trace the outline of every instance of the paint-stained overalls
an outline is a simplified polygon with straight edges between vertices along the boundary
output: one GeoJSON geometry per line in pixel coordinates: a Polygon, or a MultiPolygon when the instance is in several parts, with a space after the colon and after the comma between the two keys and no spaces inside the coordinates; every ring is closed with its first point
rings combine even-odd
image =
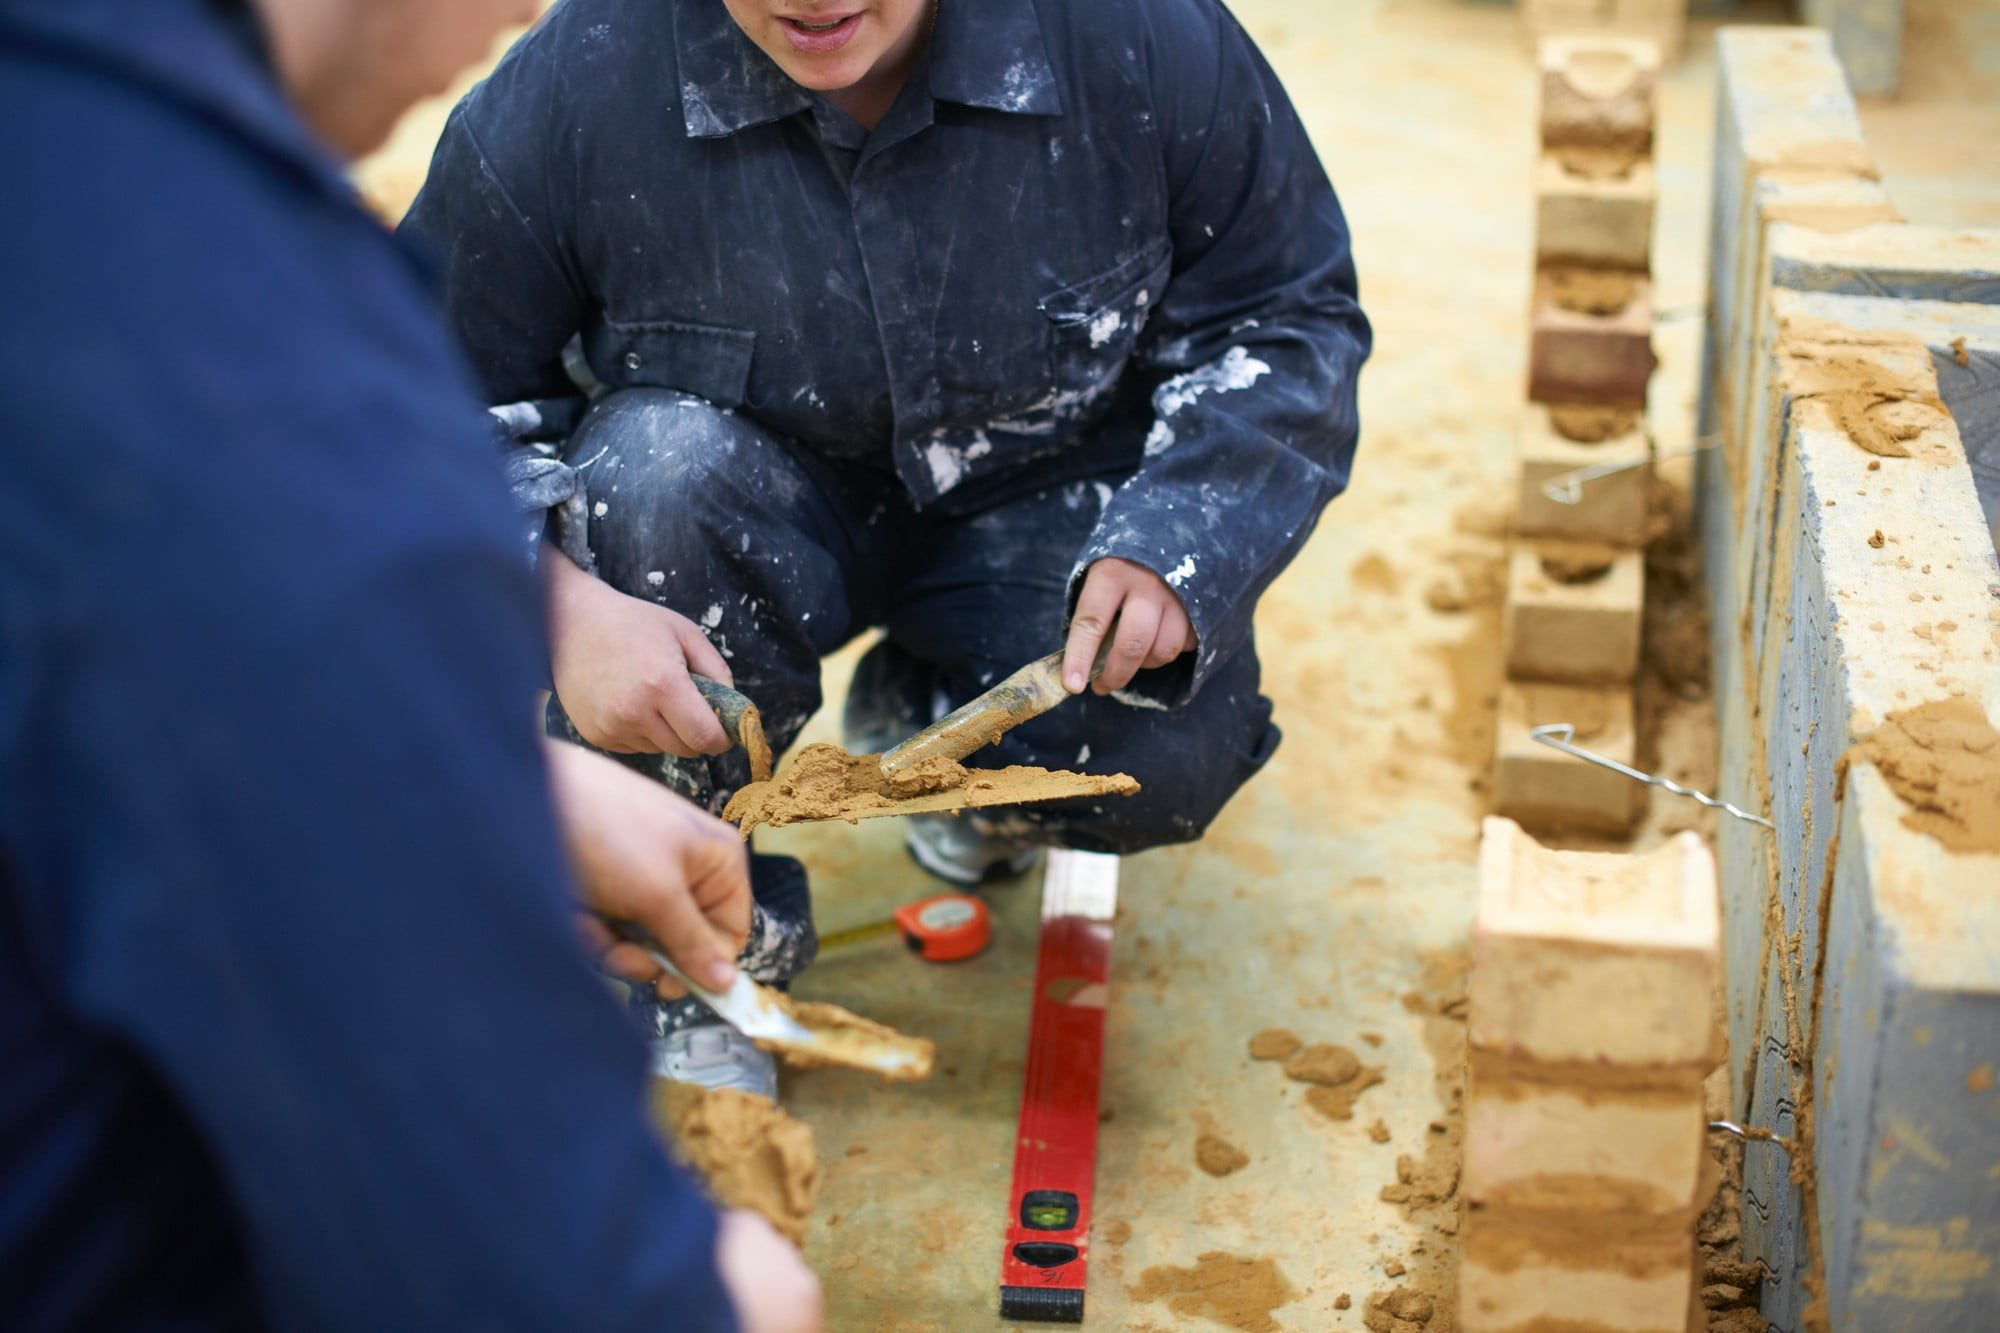
{"type": "MultiPolygon", "coordinates": [[[[1153,569],[1184,599],[1200,648],[1110,699],[1088,695],[1018,729],[971,760],[1131,772],[1145,787],[1136,798],[1023,808],[1016,816],[1054,844],[1123,852],[1194,838],[1278,744],[1250,635],[1254,604],[1347,481],[1357,435],[1356,376],[1369,348],[1343,213],[1285,94],[1246,34],[1216,0],[942,0],[928,52],[873,133],[788,78],[740,32],[719,0],[564,0],[455,113],[407,225],[446,257],[445,301],[495,404],[511,404],[516,437],[560,436],[560,458],[524,450],[511,461],[523,503],[555,509],[564,546],[621,591],[668,606],[701,623],[784,746],[821,705],[819,660],[873,626],[887,631],[856,676],[867,707],[911,730],[1060,643],[1088,564],[1115,555],[1153,569]],[[575,395],[579,379],[596,393],[580,427],[551,402],[575,395]]],[[[812,949],[802,870],[766,857],[756,873],[762,914],[751,971],[774,980],[803,967],[812,949]]],[[[650,756],[646,770],[714,800],[748,779],[741,753],[692,764],[650,756]]]]}

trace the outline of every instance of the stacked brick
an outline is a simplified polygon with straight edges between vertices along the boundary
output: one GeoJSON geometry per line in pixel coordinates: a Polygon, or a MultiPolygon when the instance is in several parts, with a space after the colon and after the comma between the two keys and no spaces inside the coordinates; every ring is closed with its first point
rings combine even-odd
{"type": "Polygon", "coordinates": [[[1629,37],[1650,41],[1670,59],[1677,59],[1685,43],[1688,0],[1521,0],[1521,10],[1527,32],[1537,42],[1552,36],[1576,35],[1629,37]]]}
{"type": "Polygon", "coordinates": [[[1688,833],[1645,856],[1548,851],[1508,820],[1491,818],[1484,830],[1469,1012],[1471,1059],[1464,1165],[1460,1313],[1464,1333],[1559,1329],[1582,1333],[1683,1333],[1700,1312],[1694,1227],[1715,1182],[1708,1174],[1702,1081],[1721,1056],[1711,997],[1719,979],[1719,904],[1714,863],[1702,841],[1688,833]]]}
{"type": "Polygon", "coordinates": [[[1537,169],[1537,271],[1531,320],[1529,399],[1519,444],[1518,498],[1505,613],[1507,682],[1502,691],[1493,788],[1497,811],[1540,831],[1624,835],[1637,818],[1644,789],[1624,777],[1534,742],[1534,727],[1568,722],[1576,745],[1631,766],[1637,756],[1632,687],[1639,661],[1652,460],[1645,405],[1653,368],[1651,255],[1656,189],[1652,155],[1658,67],[1657,47],[1639,39],[1557,37],[1543,42],[1540,55],[1542,152],[1537,169]]]}

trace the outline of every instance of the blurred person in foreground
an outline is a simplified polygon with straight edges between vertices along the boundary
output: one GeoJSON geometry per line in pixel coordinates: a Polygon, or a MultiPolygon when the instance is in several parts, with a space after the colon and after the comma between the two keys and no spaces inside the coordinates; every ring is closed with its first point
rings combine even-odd
{"type": "MultiPolygon", "coordinates": [[[[535,739],[527,712],[545,660],[537,585],[522,555],[469,376],[427,301],[425,275],[357,204],[342,169],[534,5],[517,0],[0,0],[0,290],[0,402],[10,426],[0,509],[0,1307],[10,1328],[211,1327],[809,1330],[820,1327],[817,1284],[781,1238],[747,1214],[714,1215],[647,1125],[645,1052],[577,943],[579,907],[644,922],[685,968],[725,984],[751,921],[745,856],[727,828],[607,759],[535,739]]],[[[648,972],[614,951],[604,963],[636,980],[648,972]]]]}

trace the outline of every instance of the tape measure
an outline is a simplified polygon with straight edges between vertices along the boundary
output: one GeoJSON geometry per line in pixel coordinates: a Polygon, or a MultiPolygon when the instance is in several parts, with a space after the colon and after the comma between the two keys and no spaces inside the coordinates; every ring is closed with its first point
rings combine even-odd
{"type": "Polygon", "coordinates": [[[901,933],[907,947],[925,961],[936,963],[954,962],[974,957],[985,949],[991,940],[990,910],[982,900],[971,895],[948,893],[899,906],[888,920],[836,932],[821,938],[821,950],[834,950],[896,931],[901,933]]]}

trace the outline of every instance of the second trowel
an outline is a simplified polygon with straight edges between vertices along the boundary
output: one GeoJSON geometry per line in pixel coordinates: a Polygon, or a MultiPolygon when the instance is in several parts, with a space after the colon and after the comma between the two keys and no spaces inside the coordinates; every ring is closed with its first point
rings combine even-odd
{"type": "Polygon", "coordinates": [[[693,981],[663,953],[656,941],[636,924],[604,919],[615,936],[644,950],[655,964],[732,1026],[793,1063],[809,1066],[838,1066],[870,1071],[895,1082],[928,1078],[935,1060],[932,1042],[904,1035],[858,1018],[832,1006],[803,1004],[755,982],[739,967],[733,984],[725,991],[714,991],[693,981]]]}

